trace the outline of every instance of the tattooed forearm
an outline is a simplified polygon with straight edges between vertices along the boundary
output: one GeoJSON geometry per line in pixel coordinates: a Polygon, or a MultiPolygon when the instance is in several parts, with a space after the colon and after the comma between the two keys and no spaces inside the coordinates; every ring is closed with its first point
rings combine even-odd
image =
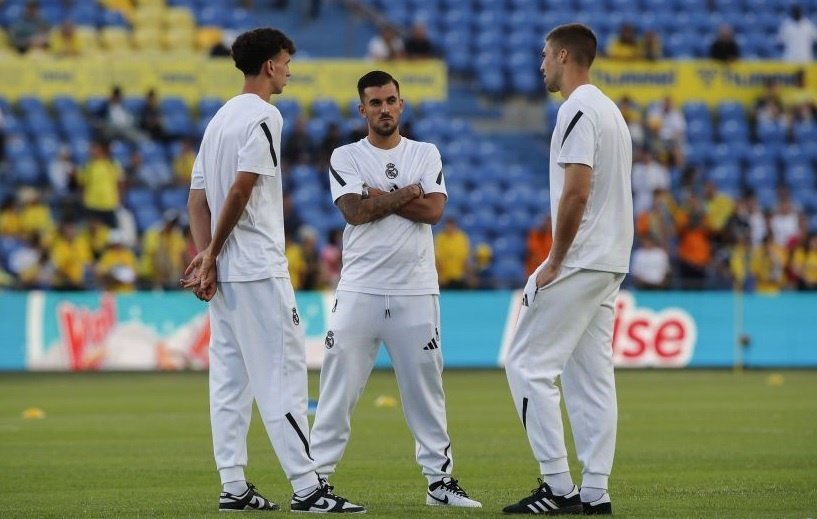
{"type": "Polygon", "coordinates": [[[412,184],[380,196],[364,199],[361,195],[353,194],[344,195],[337,200],[336,204],[350,225],[359,225],[373,221],[389,215],[393,214],[406,204],[422,195],[422,190],[418,185],[412,184]]]}

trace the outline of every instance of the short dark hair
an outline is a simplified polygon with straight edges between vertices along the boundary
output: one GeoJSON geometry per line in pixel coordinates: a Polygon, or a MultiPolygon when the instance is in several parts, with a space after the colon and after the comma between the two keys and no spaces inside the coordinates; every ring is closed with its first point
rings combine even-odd
{"type": "Polygon", "coordinates": [[[386,85],[390,83],[393,83],[397,89],[398,95],[400,90],[398,81],[388,73],[380,70],[376,70],[367,73],[358,80],[357,88],[360,99],[363,100],[364,94],[364,90],[369,87],[377,87],[386,85]]]}
{"type": "Polygon", "coordinates": [[[270,28],[258,28],[243,33],[237,37],[232,46],[231,53],[236,67],[243,72],[245,76],[252,76],[258,74],[264,62],[275,57],[282,51],[287,50],[291,56],[296,52],[294,44],[284,33],[279,30],[270,28]]]}
{"type": "Polygon", "coordinates": [[[590,67],[595,59],[597,48],[597,37],[589,27],[583,24],[574,23],[570,24],[561,25],[551,30],[546,37],[546,41],[550,41],[553,48],[558,51],[562,48],[568,49],[575,61],[581,66],[590,67]]]}

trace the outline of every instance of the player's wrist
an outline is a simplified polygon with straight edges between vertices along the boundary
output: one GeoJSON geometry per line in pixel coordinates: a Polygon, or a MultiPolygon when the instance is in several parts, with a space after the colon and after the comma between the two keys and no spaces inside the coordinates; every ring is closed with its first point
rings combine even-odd
{"type": "Polygon", "coordinates": [[[362,191],[361,193],[362,199],[368,199],[370,195],[369,192],[369,186],[363,183],[362,187],[362,191]]]}

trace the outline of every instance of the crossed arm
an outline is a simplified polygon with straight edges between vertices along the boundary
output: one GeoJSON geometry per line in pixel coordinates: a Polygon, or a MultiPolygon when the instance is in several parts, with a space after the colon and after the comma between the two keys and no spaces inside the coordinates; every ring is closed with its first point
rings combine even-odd
{"type": "Polygon", "coordinates": [[[369,188],[369,198],[364,199],[360,194],[345,194],[335,202],[350,225],[358,225],[376,220],[392,214],[396,214],[413,221],[421,223],[435,224],[441,219],[446,197],[441,193],[435,193],[425,194],[418,184],[414,184],[389,192],[385,192],[376,188],[369,188]]]}

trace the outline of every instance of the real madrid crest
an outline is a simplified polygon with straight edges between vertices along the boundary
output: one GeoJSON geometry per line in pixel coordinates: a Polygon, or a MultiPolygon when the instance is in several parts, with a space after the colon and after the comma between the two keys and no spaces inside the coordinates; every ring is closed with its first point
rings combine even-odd
{"type": "Polygon", "coordinates": [[[332,330],[328,331],[325,340],[325,346],[327,350],[330,349],[334,346],[334,334],[332,330]]]}
{"type": "Polygon", "coordinates": [[[385,172],[385,176],[389,179],[395,179],[398,175],[398,171],[396,167],[393,163],[387,163],[385,172]]]}

